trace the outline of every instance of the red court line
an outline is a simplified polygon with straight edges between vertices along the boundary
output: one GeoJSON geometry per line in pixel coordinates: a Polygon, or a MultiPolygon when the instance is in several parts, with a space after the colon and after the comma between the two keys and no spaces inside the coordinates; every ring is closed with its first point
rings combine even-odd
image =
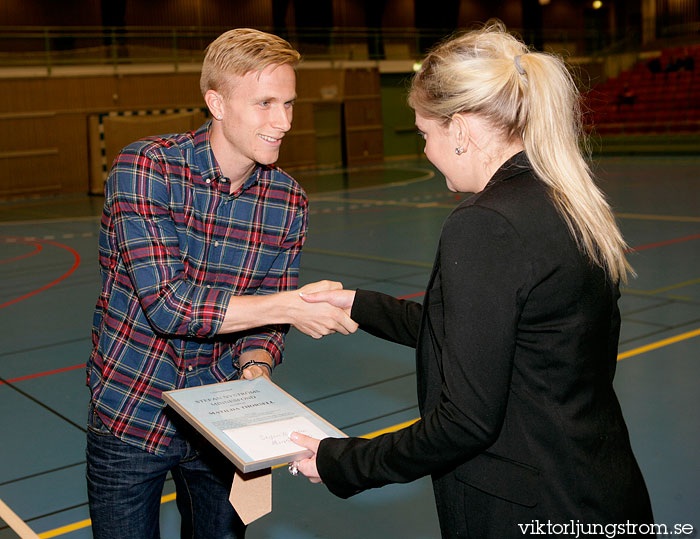
{"type": "MultiPolygon", "coordinates": [[[[66,273],[53,281],[37,289],[12,300],[6,302],[0,305],[0,309],[6,307],[33,296],[54,286],[68,277],[79,267],[81,260],[80,255],[72,248],[66,245],[51,241],[45,240],[37,240],[43,243],[55,246],[69,251],[74,257],[74,264],[66,273]]],[[[20,238],[16,240],[27,244],[28,242],[20,238]]]]}
{"type": "Polygon", "coordinates": [[[33,256],[39,253],[43,248],[42,244],[31,242],[33,243],[27,242],[20,242],[29,245],[34,245],[35,249],[28,253],[4,260],[0,260],[0,264],[10,263],[26,258],[33,256]]]}
{"type": "MultiPolygon", "coordinates": [[[[700,234],[693,235],[642,246],[628,249],[628,251],[635,251],[644,250],[652,248],[691,240],[700,238],[700,234]]],[[[11,382],[34,378],[80,368],[86,365],[82,364],[71,367],[40,373],[6,381],[11,382]]],[[[408,299],[423,296],[425,291],[418,292],[398,297],[397,299],[408,299]]],[[[77,258],[79,264],[79,255],[67,247],[65,247],[74,253],[77,258]]],[[[66,274],[63,278],[67,277],[68,274],[66,274]]],[[[71,272],[75,269],[76,265],[71,271],[71,272]]],[[[50,244],[54,242],[46,242],[50,244]]],[[[1,309],[4,305],[0,305],[1,309]]],[[[56,283],[54,282],[51,286],[56,283]]],[[[18,298],[18,300],[23,298],[18,298]]]]}
{"type": "MultiPolygon", "coordinates": [[[[644,245],[637,247],[628,248],[625,252],[628,253],[632,252],[636,252],[653,248],[663,246],[694,240],[700,238],[700,234],[695,234],[688,236],[667,240],[650,244],[644,245]]],[[[396,299],[408,299],[421,296],[425,294],[425,291],[419,292],[399,297],[396,299]]]]}
{"type": "Polygon", "coordinates": [[[58,373],[70,371],[85,367],[85,363],[53,370],[20,377],[4,381],[0,380],[0,385],[13,383],[25,380],[42,377],[47,375],[58,374],[58,373]]]}
{"type": "Polygon", "coordinates": [[[624,252],[635,252],[653,248],[663,246],[679,243],[696,239],[700,238],[700,234],[695,234],[689,236],[663,241],[631,248],[628,249],[624,252]]]}
{"type": "Polygon", "coordinates": [[[425,291],[415,293],[402,296],[396,298],[402,300],[422,296],[425,294],[425,291]]]}

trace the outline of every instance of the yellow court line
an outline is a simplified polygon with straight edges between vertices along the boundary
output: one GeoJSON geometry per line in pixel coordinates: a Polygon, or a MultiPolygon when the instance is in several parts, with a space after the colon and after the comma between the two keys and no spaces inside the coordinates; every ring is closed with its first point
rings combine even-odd
{"type": "Polygon", "coordinates": [[[622,291],[643,295],[652,295],[696,284],[700,283],[700,278],[691,280],[675,284],[654,290],[641,290],[626,288],[622,291]]]}
{"type": "Polygon", "coordinates": [[[656,221],[665,221],[688,222],[700,222],[700,217],[690,216],[679,216],[665,215],[647,214],[625,213],[615,213],[616,218],[627,219],[647,220],[656,221]]]}
{"type": "Polygon", "coordinates": [[[45,532],[39,534],[39,538],[43,539],[56,537],[62,535],[84,528],[91,526],[91,522],[90,518],[85,520],[81,521],[45,532]]]}
{"type": "Polygon", "coordinates": [[[700,335],[700,328],[659,341],[618,354],[617,359],[619,360],[639,355],[652,350],[667,346],[671,344],[695,337],[700,335]]]}
{"type": "Polygon", "coordinates": [[[91,526],[91,522],[90,518],[85,520],[81,521],[45,532],[39,534],[39,538],[43,539],[55,537],[62,535],[84,528],[91,526]]]}
{"type": "Polygon", "coordinates": [[[366,438],[373,438],[383,434],[400,430],[409,426],[416,422],[419,419],[417,418],[395,425],[364,435],[359,437],[366,438]]]}
{"type": "MultiPolygon", "coordinates": [[[[84,528],[91,526],[91,519],[86,519],[75,523],[51,530],[42,533],[38,535],[39,538],[44,539],[55,537],[75,531],[84,528]]],[[[169,502],[175,499],[176,495],[175,492],[161,497],[161,504],[169,502]]]]}
{"type": "MultiPolygon", "coordinates": [[[[618,361],[623,359],[640,355],[649,351],[670,345],[685,340],[698,336],[700,336],[700,328],[681,334],[618,354],[617,359],[618,361]]],[[[45,539],[59,536],[91,525],[91,520],[87,519],[69,525],[44,532],[38,535],[39,538],[45,539]]],[[[380,430],[361,436],[364,438],[372,438],[382,434],[402,429],[414,423],[418,419],[414,419],[380,430]]],[[[176,494],[172,493],[161,497],[161,503],[166,503],[175,499],[176,494]]]]}
{"type": "MultiPolygon", "coordinates": [[[[48,531],[38,535],[39,538],[43,539],[55,537],[80,529],[87,527],[91,525],[91,519],[86,519],[63,527],[48,531]]],[[[373,438],[382,434],[402,429],[414,423],[418,419],[414,419],[361,436],[364,438],[373,438]]],[[[176,493],[172,493],[161,497],[161,504],[163,504],[175,500],[176,497],[176,493]]],[[[283,467],[287,465],[280,465],[272,467],[275,468],[283,467]]]]}

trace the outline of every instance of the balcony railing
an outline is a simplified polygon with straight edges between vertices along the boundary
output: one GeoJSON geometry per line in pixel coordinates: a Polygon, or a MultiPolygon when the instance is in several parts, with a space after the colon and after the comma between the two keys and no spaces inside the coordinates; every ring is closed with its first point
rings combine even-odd
{"type": "MultiPolygon", "coordinates": [[[[205,28],[183,27],[162,28],[152,27],[0,27],[0,68],[17,67],[41,67],[49,74],[56,68],[63,66],[101,65],[117,67],[132,64],[166,64],[176,71],[184,64],[201,64],[204,48],[227,28],[205,28]]],[[[265,29],[287,39],[299,50],[306,61],[323,60],[329,61],[346,60],[418,60],[436,42],[455,31],[451,29],[373,29],[365,28],[279,29],[265,29]]],[[[590,55],[611,45],[609,38],[598,33],[581,33],[576,35],[566,31],[550,30],[537,35],[526,34],[524,39],[542,48],[564,52],[570,56],[590,55]]]]}

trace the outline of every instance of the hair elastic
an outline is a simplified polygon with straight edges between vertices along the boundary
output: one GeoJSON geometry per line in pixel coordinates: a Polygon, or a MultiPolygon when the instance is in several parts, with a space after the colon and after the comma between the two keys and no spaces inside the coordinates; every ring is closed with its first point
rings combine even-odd
{"type": "Polygon", "coordinates": [[[520,59],[522,55],[518,55],[514,57],[514,61],[516,69],[520,75],[525,75],[526,73],[524,69],[521,64],[520,59]]]}

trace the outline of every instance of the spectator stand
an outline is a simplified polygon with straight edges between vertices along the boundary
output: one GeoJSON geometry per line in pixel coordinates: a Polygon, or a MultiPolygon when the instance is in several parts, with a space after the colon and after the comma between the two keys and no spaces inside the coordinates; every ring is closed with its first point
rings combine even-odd
{"type": "MultiPolygon", "coordinates": [[[[686,141],[678,151],[697,151],[700,140],[700,45],[664,49],[657,57],[639,61],[631,68],[595,87],[584,95],[584,121],[588,132],[606,139],[624,137],[637,141],[646,139],[646,145],[656,146],[655,139],[663,145],[672,142],[686,141]]],[[[608,145],[603,143],[602,151],[608,145]]]]}

